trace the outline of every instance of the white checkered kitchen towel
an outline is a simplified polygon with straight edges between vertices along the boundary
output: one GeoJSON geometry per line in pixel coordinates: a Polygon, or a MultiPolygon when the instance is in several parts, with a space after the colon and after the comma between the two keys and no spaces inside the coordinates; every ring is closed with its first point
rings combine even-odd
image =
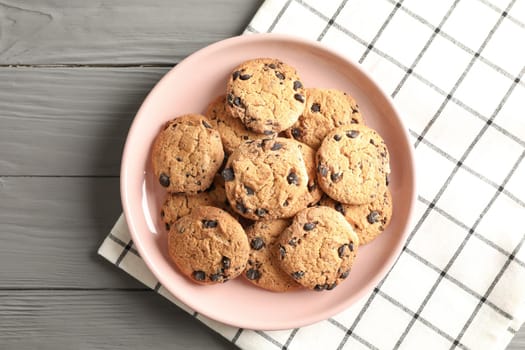
{"type": "MultiPolygon", "coordinates": [[[[393,98],[409,128],[416,154],[419,185],[415,226],[399,259],[385,279],[357,305],[325,321],[300,329],[267,332],[243,330],[220,324],[194,313],[195,317],[240,347],[247,349],[342,349],[422,349],[504,349],[525,319],[525,226],[522,220],[525,216],[525,83],[525,0],[350,0],[346,1],[302,0],[266,0],[247,28],[247,32],[275,32],[293,34],[320,41],[361,64],[393,98]]],[[[104,257],[189,312],[194,312],[173,298],[154,278],[133,248],[125,222],[121,217],[99,250],[104,257]]]]}

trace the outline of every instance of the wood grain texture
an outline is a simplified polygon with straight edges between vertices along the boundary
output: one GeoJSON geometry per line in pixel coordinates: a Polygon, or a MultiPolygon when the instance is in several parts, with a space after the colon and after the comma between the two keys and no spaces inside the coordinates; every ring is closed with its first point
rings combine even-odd
{"type": "Polygon", "coordinates": [[[163,75],[167,72],[167,68],[0,68],[0,175],[52,175],[59,176],[82,175],[118,175],[122,150],[127,132],[134,116],[148,92],[163,75]]]}
{"type": "Polygon", "coordinates": [[[184,1],[160,0],[151,1],[133,0],[116,0],[110,1],[100,0],[86,1],[76,0],[68,2],[61,0],[0,0],[0,64],[156,64],[163,63],[173,64],[193,52],[213,42],[241,33],[263,0],[210,0],[184,1]]]}
{"type": "Polygon", "coordinates": [[[98,248],[120,214],[119,178],[16,178],[0,178],[0,288],[144,288],[141,284],[108,263],[96,254],[98,248]]]}
{"type": "Polygon", "coordinates": [[[136,349],[236,349],[233,345],[163,298],[150,291],[125,292],[121,291],[22,291],[12,292],[0,291],[0,348],[21,350],[30,349],[52,350],[61,349],[121,349],[125,350],[136,349]]]}

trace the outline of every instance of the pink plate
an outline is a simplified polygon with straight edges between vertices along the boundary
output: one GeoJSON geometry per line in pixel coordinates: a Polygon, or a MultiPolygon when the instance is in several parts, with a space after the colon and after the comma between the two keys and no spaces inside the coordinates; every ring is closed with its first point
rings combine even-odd
{"type": "Polygon", "coordinates": [[[128,135],[123,155],[121,173],[121,193],[124,211],[134,243],[143,259],[156,277],[169,292],[196,311],[210,318],[230,325],[249,329],[272,330],[295,328],[325,319],[345,309],[367,294],[385,276],[401,250],[408,232],[415,199],[415,173],[412,149],[406,130],[390,99],[359,67],[342,56],[317,43],[287,36],[272,34],[259,34],[232,38],[211,45],[191,55],[165,75],[150,93],[137,113],[128,135]],[[394,210],[391,225],[378,239],[361,248],[349,278],[334,290],[325,292],[303,291],[284,293],[273,293],[258,288],[240,278],[221,285],[201,286],[193,283],[179,273],[168,257],[166,233],[159,216],[159,209],[166,194],[151,174],[149,155],[151,145],[162,124],[173,117],[192,112],[203,113],[208,103],[216,96],[224,93],[226,81],[233,68],[243,61],[258,57],[276,57],[296,67],[306,87],[338,88],[351,94],[358,102],[366,122],[383,136],[390,151],[392,172],[390,187],[393,196],[394,210]]]}

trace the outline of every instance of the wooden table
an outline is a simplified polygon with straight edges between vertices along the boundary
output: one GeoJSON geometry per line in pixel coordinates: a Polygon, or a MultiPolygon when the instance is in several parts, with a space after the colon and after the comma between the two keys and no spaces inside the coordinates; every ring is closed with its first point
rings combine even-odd
{"type": "MultiPolygon", "coordinates": [[[[120,157],[126,134],[136,111],[150,89],[173,65],[196,50],[218,40],[240,34],[262,1],[209,0],[189,1],[155,0],[72,1],[56,0],[0,0],[0,349],[90,349],[201,348],[230,349],[234,346],[176,307],[97,256],[96,250],[120,214],[119,177],[120,157]]],[[[525,328],[515,338],[509,349],[525,349],[525,328]]]]}

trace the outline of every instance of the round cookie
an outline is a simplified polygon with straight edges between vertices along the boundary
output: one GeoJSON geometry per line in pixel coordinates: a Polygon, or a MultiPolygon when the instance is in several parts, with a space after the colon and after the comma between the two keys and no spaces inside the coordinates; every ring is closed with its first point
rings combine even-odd
{"type": "Polygon", "coordinates": [[[173,223],[182,217],[191,213],[193,209],[203,206],[211,206],[220,208],[224,210],[229,210],[230,207],[225,194],[224,184],[220,176],[216,176],[215,180],[209,188],[202,192],[193,195],[189,195],[182,193],[167,193],[166,199],[162,207],[160,214],[167,230],[169,230],[173,223]]]}
{"type": "Polygon", "coordinates": [[[280,60],[269,58],[259,58],[243,62],[234,69],[227,83],[227,109],[233,117],[240,119],[248,129],[267,135],[285,130],[294,124],[304,109],[305,101],[305,94],[303,86],[295,69],[280,60]]]}
{"type": "Polygon", "coordinates": [[[278,254],[282,269],[304,287],[318,291],[333,289],[348,276],[359,246],[359,240],[351,226],[340,213],[329,207],[320,206],[305,209],[298,213],[289,227],[283,231],[279,239],[278,254]]]}
{"type": "Polygon", "coordinates": [[[343,204],[327,197],[323,198],[320,203],[322,205],[331,207],[340,212],[353,227],[359,239],[361,245],[369,243],[373,240],[387,228],[391,220],[393,207],[391,194],[388,188],[383,195],[378,197],[372,202],[367,204],[357,205],[343,204]]]}
{"type": "Polygon", "coordinates": [[[305,164],[300,149],[295,141],[284,138],[268,139],[248,141],[240,146],[229,158],[226,166],[221,173],[225,181],[226,194],[232,208],[244,217],[254,220],[265,220],[291,217],[305,206],[304,197],[307,192],[308,178],[305,164]]]}
{"type": "Polygon", "coordinates": [[[289,226],[291,220],[276,219],[278,220],[266,220],[257,222],[246,230],[247,237],[250,243],[250,250],[247,267],[243,274],[246,279],[257,286],[275,292],[285,292],[291,290],[297,289],[301,287],[291,276],[282,271],[275,253],[276,247],[276,243],[283,230],[289,226]]]}
{"type": "Polygon", "coordinates": [[[386,191],[387,176],[390,172],[389,163],[389,153],[383,140],[376,131],[364,125],[356,124],[337,128],[327,134],[317,153],[317,162],[318,182],[324,192],[333,199],[346,204],[363,204],[372,202],[386,191]]]}
{"type": "Polygon", "coordinates": [[[323,193],[317,183],[316,164],[316,151],[307,145],[300,142],[296,141],[304,159],[308,177],[307,193],[305,195],[305,207],[315,204],[321,199],[323,193]]]}
{"type": "Polygon", "coordinates": [[[245,269],[249,251],[249,245],[245,232],[239,223],[228,213],[218,208],[204,206],[193,209],[192,213],[179,219],[171,228],[168,235],[168,248],[171,259],[176,264],[180,271],[194,281],[201,284],[211,284],[225,282],[238,276],[245,269]]]}
{"type": "Polygon", "coordinates": [[[224,153],[220,136],[218,131],[212,128],[208,119],[201,115],[195,114],[188,114],[174,119],[166,123],[155,139],[151,154],[153,171],[161,186],[165,187],[170,192],[183,192],[189,194],[195,194],[209,187],[213,181],[214,175],[220,167],[224,158],[224,153]]]}
{"type": "Polygon", "coordinates": [[[227,154],[231,154],[242,143],[248,140],[253,140],[262,138],[267,136],[247,130],[241,120],[233,117],[226,109],[226,96],[223,95],[218,97],[210,103],[205,114],[208,118],[213,128],[219,131],[224,148],[227,154]]]}
{"type": "Polygon", "coordinates": [[[337,127],[352,124],[364,124],[358,105],[352,97],[346,93],[335,89],[330,89],[308,88],[306,91],[306,103],[304,111],[299,118],[290,129],[286,130],[286,135],[308,145],[314,149],[318,149],[326,134],[337,127]]]}

